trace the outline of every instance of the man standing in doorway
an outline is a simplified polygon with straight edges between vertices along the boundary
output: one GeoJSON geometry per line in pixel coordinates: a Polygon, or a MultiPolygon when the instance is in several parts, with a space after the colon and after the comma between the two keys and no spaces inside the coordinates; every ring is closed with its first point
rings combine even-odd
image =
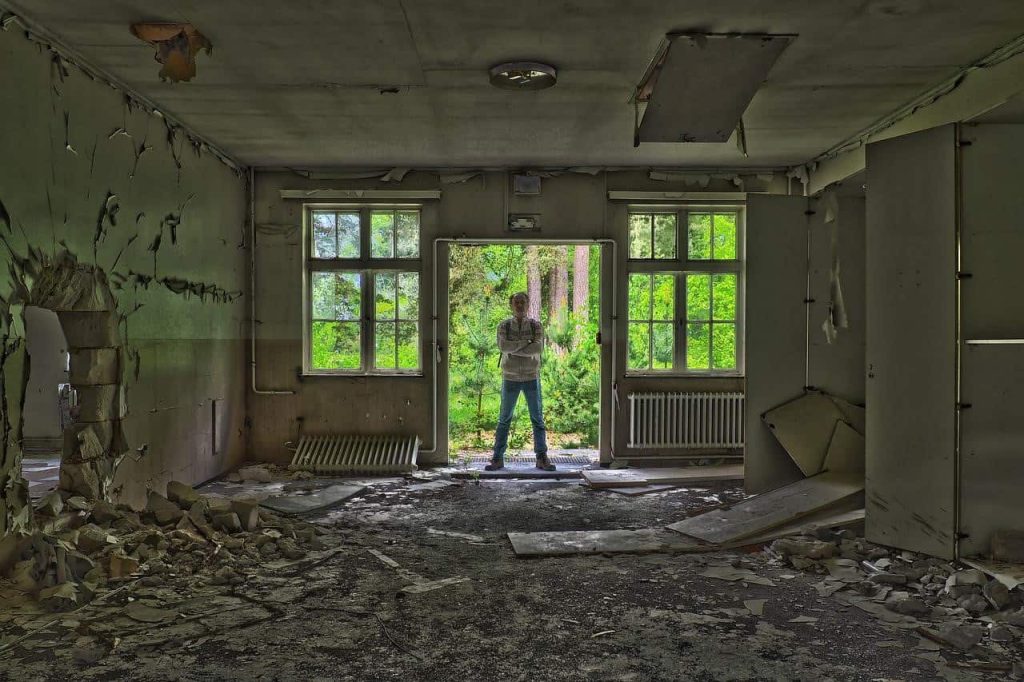
{"type": "Polygon", "coordinates": [[[540,363],[544,344],[543,330],[539,321],[527,317],[529,299],[526,293],[520,292],[510,296],[510,306],[514,315],[499,324],[497,331],[497,341],[501,356],[499,361],[502,373],[501,403],[492,458],[484,468],[489,471],[502,469],[511,423],[520,392],[524,393],[532,425],[537,468],[547,471],[556,470],[547,455],[546,428],[544,423],[540,376],[540,363]]]}

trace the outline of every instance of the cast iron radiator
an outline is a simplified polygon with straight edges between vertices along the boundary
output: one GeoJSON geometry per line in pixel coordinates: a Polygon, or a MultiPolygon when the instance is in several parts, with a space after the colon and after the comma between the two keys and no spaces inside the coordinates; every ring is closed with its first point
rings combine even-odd
{"type": "Polygon", "coordinates": [[[289,469],[309,471],[318,474],[396,474],[416,470],[416,461],[420,440],[415,436],[379,436],[302,436],[289,469]]]}
{"type": "Polygon", "coordinates": [[[742,448],[744,439],[743,428],[744,397],[742,393],[629,393],[628,397],[630,410],[629,439],[628,448],[672,448],[677,449],[742,448]]]}

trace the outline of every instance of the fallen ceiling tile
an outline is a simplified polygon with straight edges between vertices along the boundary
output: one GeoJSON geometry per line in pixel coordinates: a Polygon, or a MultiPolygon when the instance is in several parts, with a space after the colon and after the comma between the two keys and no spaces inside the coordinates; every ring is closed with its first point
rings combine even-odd
{"type": "Polygon", "coordinates": [[[737,127],[741,117],[778,57],[796,36],[788,35],[747,34],[669,34],[667,45],[637,89],[637,100],[648,102],[634,142],[726,142],[737,127]]]}

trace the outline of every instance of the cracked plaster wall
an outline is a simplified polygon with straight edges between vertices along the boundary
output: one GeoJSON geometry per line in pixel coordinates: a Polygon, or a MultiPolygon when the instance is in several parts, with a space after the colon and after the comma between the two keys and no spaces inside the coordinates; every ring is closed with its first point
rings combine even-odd
{"type": "MultiPolygon", "coordinates": [[[[58,299],[67,287],[80,287],[82,278],[60,277],[76,268],[96,282],[95,292],[75,292],[75,296],[104,298],[102,283],[108,282],[112,300],[97,308],[78,301],[71,309],[98,309],[113,304],[122,348],[119,372],[127,414],[120,423],[129,452],[111,481],[110,493],[128,503],[141,504],[147,486],[158,487],[171,478],[193,483],[214,477],[242,459],[244,440],[246,312],[242,295],[246,280],[244,177],[159,116],[143,110],[123,93],[92,79],[11,24],[0,35],[0,132],[0,334],[5,342],[0,381],[0,421],[4,425],[0,453],[0,534],[24,522],[20,466],[21,413],[30,362],[26,351],[23,301],[39,296],[40,269],[56,275],[58,299]]],[[[98,409],[111,410],[111,400],[98,409]]]]}

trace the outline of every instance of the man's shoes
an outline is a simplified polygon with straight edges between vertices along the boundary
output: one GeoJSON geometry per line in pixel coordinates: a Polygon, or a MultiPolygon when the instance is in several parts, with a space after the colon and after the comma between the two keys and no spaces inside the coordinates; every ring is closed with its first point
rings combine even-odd
{"type": "Polygon", "coordinates": [[[492,459],[484,468],[487,471],[494,471],[503,469],[504,465],[503,460],[492,459]]]}
{"type": "Polygon", "coordinates": [[[546,471],[555,471],[556,469],[555,465],[551,463],[546,453],[544,454],[538,454],[536,457],[536,468],[546,471]]]}

